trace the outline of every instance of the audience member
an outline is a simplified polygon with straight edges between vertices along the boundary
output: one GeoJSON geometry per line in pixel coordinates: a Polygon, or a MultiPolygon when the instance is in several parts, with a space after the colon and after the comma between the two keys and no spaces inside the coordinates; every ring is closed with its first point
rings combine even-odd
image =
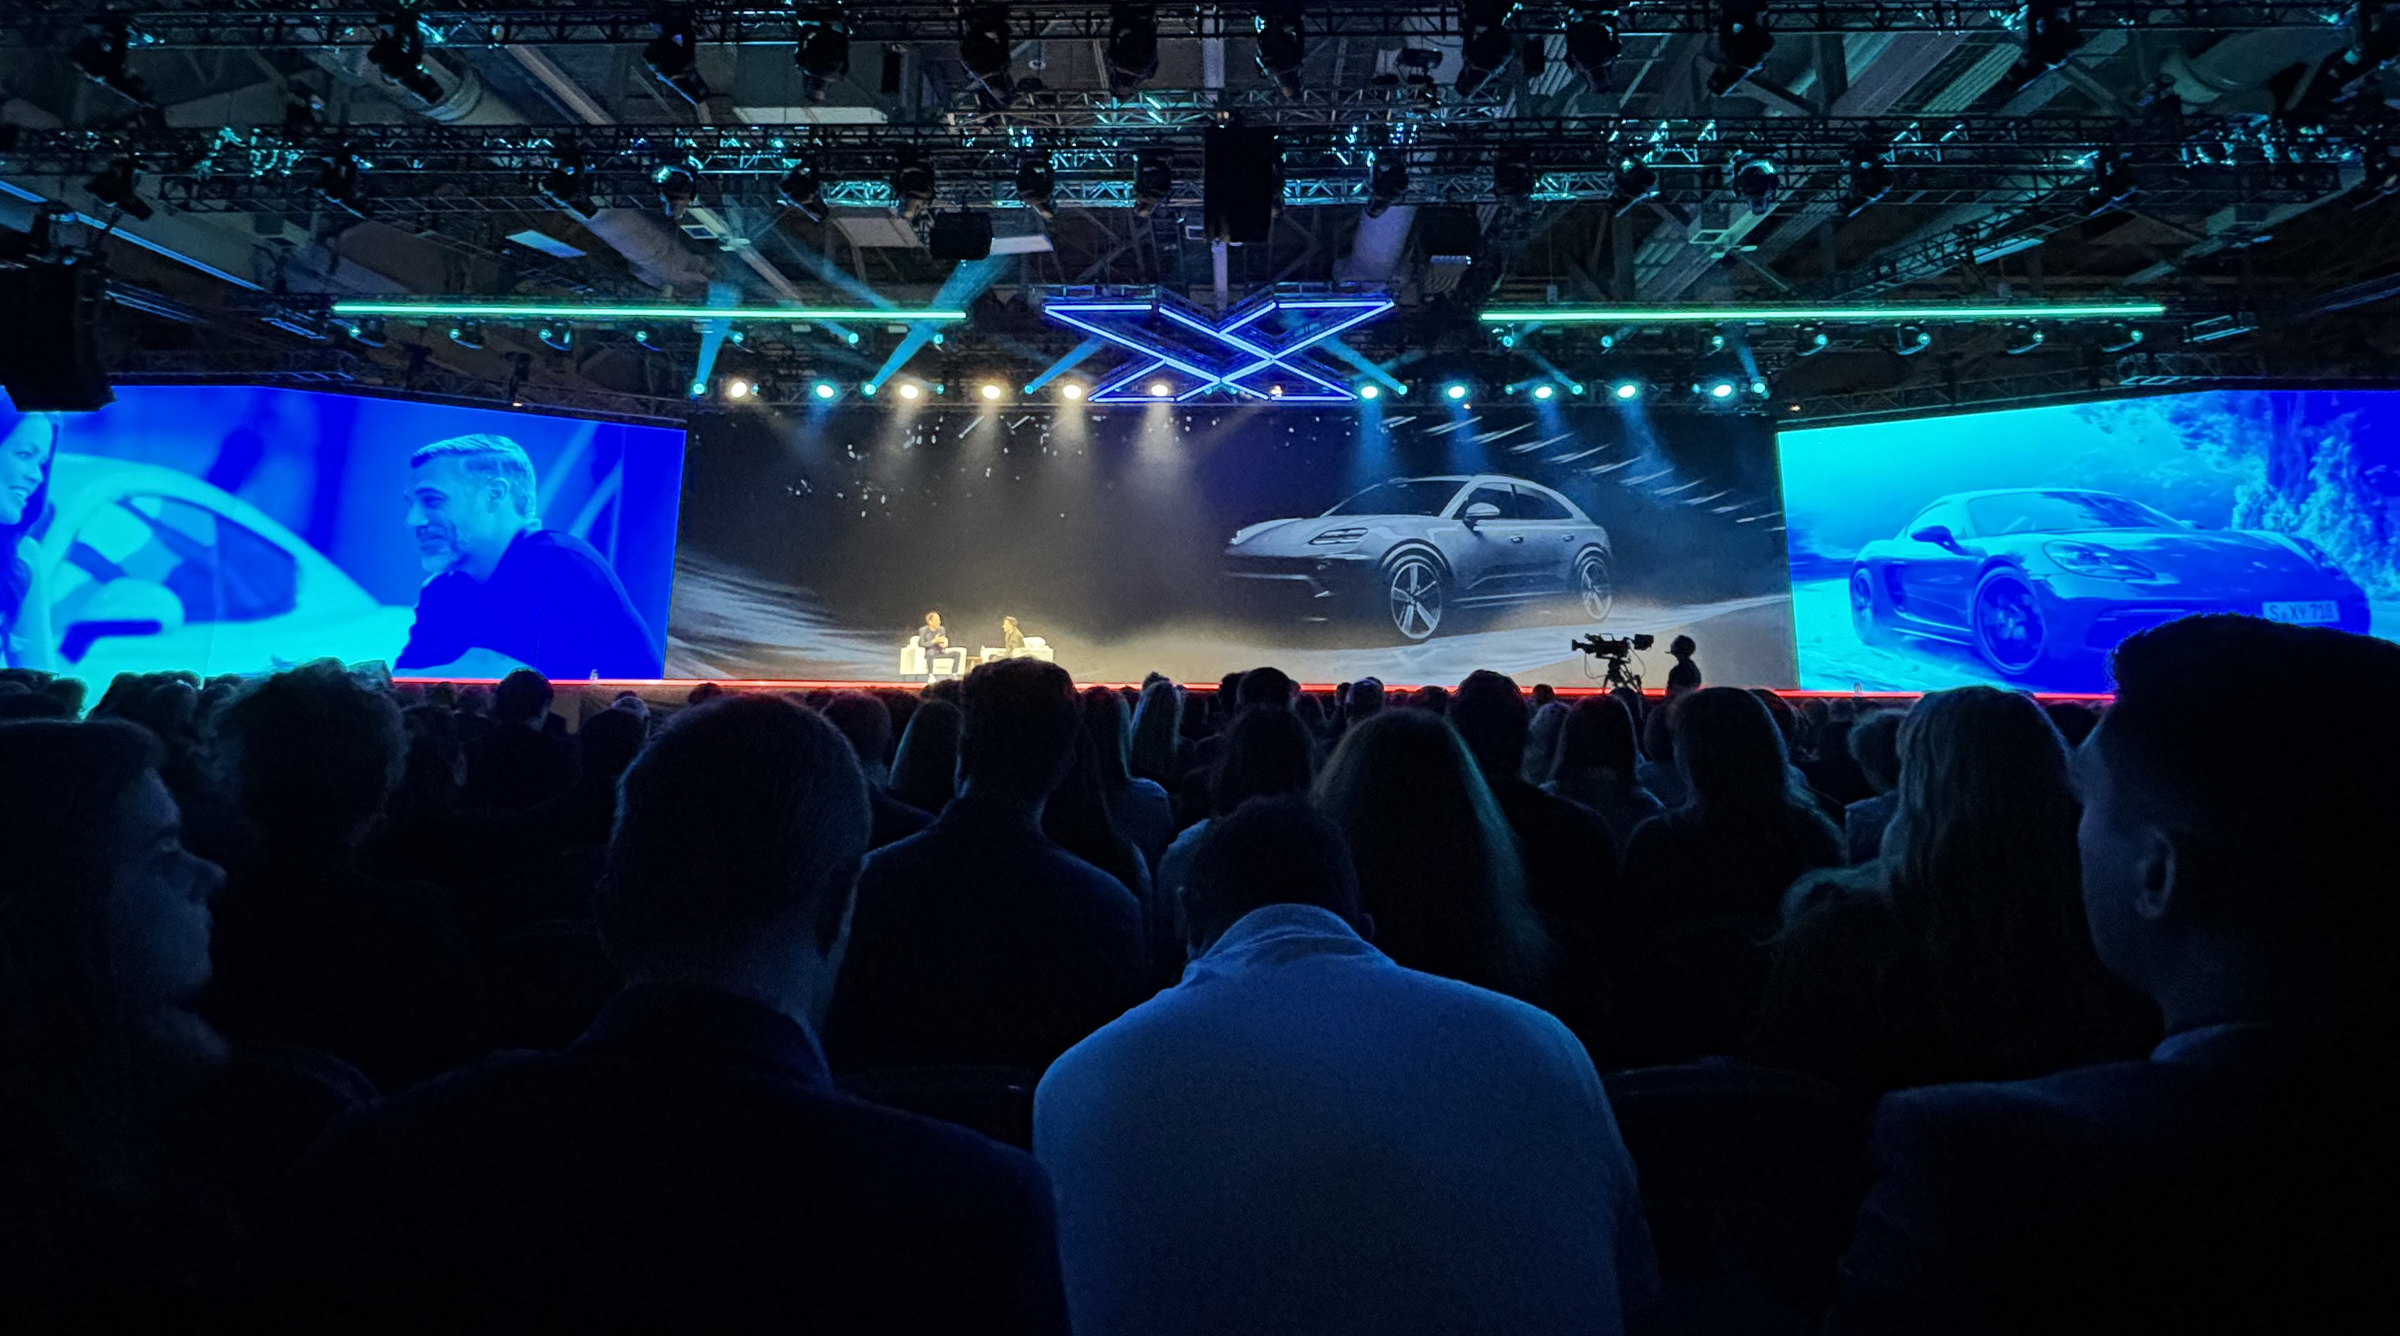
{"type": "Polygon", "coordinates": [[[2058,701],[2045,706],[2045,712],[2060,732],[2070,750],[2080,747],[2097,725],[2099,716],[2090,708],[2074,701],[2058,701]]]}
{"type": "Polygon", "coordinates": [[[1637,767],[1636,780],[1669,809],[1682,806],[1689,795],[1675,757],[1675,729],[1680,697],[1672,697],[1640,713],[1643,760],[1637,767]]]}
{"type": "Polygon", "coordinates": [[[1408,703],[1410,707],[1437,715],[1446,715],[1450,705],[1450,693],[1447,688],[1436,685],[1426,685],[1419,688],[1410,695],[1408,703]]]}
{"type": "Polygon", "coordinates": [[[2079,812],[2058,733],[2030,698],[1989,687],[1970,686],[1926,696],[1911,710],[1901,732],[1901,785],[1883,856],[1860,867],[1809,874],[1793,889],[1749,1053],[1757,1061],[1876,1092],[1947,1081],[2017,1079],[2141,1053],[2158,1038],[2153,1010],[2102,969],[2083,918],[2075,837],[2079,812]]]}
{"type": "Polygon", "coordinates": [[[1600,919],[1615,899],[1618,849],[1598,813],[1540,789],[1522,777],[1530,724],[1525,701],[1514,680],[1492,671],[1469,674],[1455,693],[1448,718],[1478,767],[1515,839],[1529,898],[1572,957],[1588,958],[1602,931],[1600,919]]]}
{"type": "MultiPolygon", "coordinates": [[[[1317,758],[1314,742],[1290,712],[1262,708],[1246,711],[1232,722],[1211,786],[1214,804],[1210,816],[1181,831],[1161,860],[1157,883],[1163,902],[1180,912],[1181,900],[1191,864],[1213,820],[1233,812],[1249,799],[1266,796],[1306,794],[1314,778],[1317,758]]],[[[1180,931],[1170,940],[1178,961],[1189,934],[1180,931]]]]}
{"type": "Polygon", "coordinates": [[[227,1035],[238,1040],[320,1049],[352,1063],[389,1091],[447,1070],[477,1052],[481,997],[465,938],[447,902],[430,887],[380,882],[360,870],[356,852],[400,778],[405,751],[399,713],[389,698],[326,659],[255,682],[227,711],[221,740],[228,777],[241,810],[257,832],[254,860],[236,869],[216,905],[215,968],[205,1014],[227,1035]]]}
{"type": "Polygon", "coordinates": [[[909,723],[894,758],[889,793],[895,800],[937,817],[954,796],[962,712],[952,702],[929,699],[920,704],[909,723]]]}
{"type": "Polygon", "coordinates": [[[1088,731],[1080,730],[1072,742],[1070,767],[1043,807],[1042,832],[1063,851],[1111,875],[1142,907],[1146,924],[1152,913],[1149,861],[1119,827],[1103,782],[1097,744],[1088,731]]]}
{"type": "Polygon", "coordinates": [[[1354,682],[1344,703],[1341,724],[1345,731],[1381,711],[1386,705],[1385,685],[1378,679],[1367,676],[1354,682]]]}
{"type": "Polygon", "coordinates": [[[1547,782],[1555,766],[1558,743],[1570,707],[1554,698],[1537,704],[1529,693],[1527,702],[1532,711],[1523,758],[1518,773],[1526,782],[1539,786],[1547,782]]]}
{"type": "Polygon", "coordinates": [[[1873,796],[1851,803],[1845,810],[1844,830],[1847,863],[1857,865],[1873,861],[1879,854],[1897,800],[1894,792],[1900,777],[1898,739],[1902,723],[1900,711],[1881,711],[1855,723],[1845,741],[1873,796]]]}
{"type": "Polygon", "coordinates": [[[575,763],[572,747],[544,731],[543,722],[549,718],[554,693],[547,679],[529,669],[517,669],[504,678],[492,695],[491,726],[487,735],[467,746],[468,777],[461,801],[470,809],[524,811],[563,793],[574,783],[575,763]]]}
{"type": "Polygon", "coordinates": [[[873,818],[869,848],[880,848],[920,831],[931,823],[932,815],[890,794],[891,777],[884,759],[891,744],[892,718],[884,702],[872,695],[855,691],[836,694],[821,711],[849,743],[867,782],[873,818]]]}
{"type": "Polygon", "coordinates": [[[1636,779],[1639,764],[1632,719],[1623,700],[1612,695],[1580,700],[1569,713],[1561,731],[1555,763],[1546,790],[1599,814],[1617,848],[1622,849],[1640,823],[1664,810],[1659,800],[1636,779]]]}
{"type": "Polygon", "coordinates": [[[1036,1095],[1036,1152],[1058,1186],[1061,1254],[1071,1315],[1079,1331],[1144,1333],[1470,1331],[1615,1331],[1654,1291],[1653,1263],[1632,1167],[1589,1059],[1557,1020],[1509,998],[1401,967],[1368,943],[1373,931],[1338,830],[1296,798],[1265,798],[1216,820],[1192,872],[1193,963],[1183,982],[1085,1039],[1049,1069],[1036,1095]]]}
{"type": "Polygon", "coordinates": [[[1673,661],[1665,685],[1665,693],[1669,699],[1700,689],[1703,685],[1703,676],[1695,660],[1696,644],[1689,635],[1678,635],[1670,643],[1668,652],[1673,661]]]}
{"type": "Polygon", "coordinates": [[[1265,706],[1281,709],[1291,709],[1298,691],[1297,686],[1288,675],[1273,667],[1262,667],[1241,675],[1233,700],[1233,713],[1252,706],[1265,706]]]}
{"type": "Polygon", "coordinates": [[[1109,688],[1093,687],[1081,694],[1085,728],[1094,745],[1100,783],[1115,831],[1140,851],[1147,866],[1154,869],[1176,832],[1171,800],[1162,785],[1134,775],[1130,767],[1130,724],[1124,699],[1109,688]]]}
{"type": "Polygon", "coordinates": [[[842,959],[854,885],[871,824],[866,788],[849,747],[829,724],[780,699],[738,696],[685,710],[628,772],[600,904],[605,937],[629,984],[586,1035],[563,1053],[498,1058],[426,1086],[345,1125],[315,1156],[262,1273],[261,1304],[295,1330],[724,1330],[802,1324],[831,1330],[1065,1332],[1049,1187],[1034,1162],[975,1134],[856,1102],[834,1091],[814,1036],[842,959]]]}
{"type": "Polygon", "coordinates": [[[928,829],[872,855],[861,878],[850,949],[827,1024],[827,1048],[837,1070],[972,1063],[1038,1069],[1136,1000],[1146,973],[1142,906],[1113,876],[1063,851],[1042,832],[1044,808],[1070,769],[1083,729],[1070,678],[1062,669],[1036,660],[1015,659],[979,666],[967,678],[963,729],[958,744],[959,793],[928,829]]]}
{"type": "Polygon", "coordinates": [[[1764,941],[1778,929],[1782,894],[1803,871],[1841,863],[1840,835],[1813,805],[1795,795],[1783,735],[1758,697],[1736,688],[1703,688],[1677,700],[1674,709],[1678,768],[1689,795],[1685,803],[1642,824],[1627,845],[1620,884],[1626,912],[1610,943],[1618,953],[1617,999],[1629,1060],[1672,1061],[1731,1051],[1741,1042],[1767,975],[1764,941]]]}
{"type": "Polygon", "coordinates": [[[2083,903],[2100,960],[2160,1007],[2168,1036],[2145,1061],[2097,1065],[2012,1084],[1937,1087],[1887,1096],[1875,1121],[1879,1180],[1860,1215],[1834,1328],[1846,1332],[2390,1331],[2400,1319],[2389,1270],[2400,1236],[2386,1054],[2395,1018],[2395,916],[2386,831],[2400,800],[2400,718],[2383,706],[2400,694],[2400,646],[2339,632],[2207,615],[2136,634],[2115,652],[2116,703],[2077,755],[2083,903]],[[2308,688],[2329,722],[2297,730],[2268,711],[2229,707],[2221,670],[2226,663],[2272,663],[2308,688]]]}
{"type": "Polygon", "coordinates": [[[1176,783],[1181,778],[1182,721],[1183,703],[1181,693],[1171,680],[1154,674],[1144,683],[1135,713],[1128,759],[1129,770],[1137,777],[1164,786],[1176,783]]]}
{"type": "Polygon", "coordinates": [[[1378,944],[1398,964],[1532,1001],[1545,995],[1555,948],[1527,894],[1524,867],[1504,814],[1458,735],[1437,713],[1413,709],[1381,712],[1348,732],[1315,782],[1315,801],[1344,834],[1356,865],[1363,903],[1376,922],[1378,944]]]}

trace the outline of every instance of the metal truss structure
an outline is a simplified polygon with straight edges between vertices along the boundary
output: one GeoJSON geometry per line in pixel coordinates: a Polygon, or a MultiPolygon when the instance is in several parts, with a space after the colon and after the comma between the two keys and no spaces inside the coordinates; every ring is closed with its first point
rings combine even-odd
{"type": "MultiPolygon", "coordinates": [[[[356,47],[372,43],[393,6],[350,3],[307,5],[288,0],[138,0],[106,9],[148,47],[356,47]]],[[[579,0],[517,0],[513,3],[433,3],[421,9],[430,39],[452,47],[641,42],[656,34],[661,6],[645,3],[583,3],[579,0]]],[[[850,5],[704,2],[673,7],[691,17],[698,41],[715,44],[778,44],[792,41],[795,19],[813,12],[840,11],[854,41],[899,42],[955,39],[962,7],[953,0],[854,0],[850,5]]],[[[2012,31],[2022,27],[2021,6],[2007,3],[1889,2],[1882,0],[1777,0],[1767,20],[1777,33],[2012,31]]],[[[2214,4],[2203,0],[2087,0],[2074,11],[2080,27],[2161,31],[2320,27],[2343,22],[2337,8],[2307,3],[2214,4]]],[[[1309,37],[1439,38],[1459,33],[1458,6],[1422,0],[1313,0],[1299,11],[1309,37]]],[[[1018,37],[1089,41],[1107,36],[1111,6],[1104,0],[1039,0],[1009,6],[1018,37]]],[[[45,45],[72,41],[95,14],[88,6],[45,0],[7,0],[0,4],[0,42],[45,45]]],[[[1704,0],[1629,0],[1617,10],[1623,35],[1707,34],[1716,31],[1719,7],[1704,0]]],[[[1251,31],[1249,6],[1185,2],[1155,6],[1161,37],[1247,36],[1251,31]]],[[[1557,0],[1523,4],[1510,26],[1521,34],[1563,30],[1570,6],[1557,0]]]]}
{"type": "MultiPolygon", "coordinates": [[[[1133,170],[1142,154],[1163,151],[1175,162],[1165,206],[1198,208],[1203,168],[1197,131],[1181,126],[1127,128],[1103,146],[1073,136],[931,128],[460,127],[422,124],[300,130],[96,129],[22,130],[0,154],[0,172],[79,180],[131,157],[143,192],[176,209],[203,212],[309,209],[325,202],[316,184],[326,164],[356,158],[360,170],[354,207],[367,214],[556,209],[536,187],[566,151],[585,163],[583,186],[599,204],[655,207],[654,171],[669,165],[691,169],[701,202],[774,207],[778,182],[796,163],[812,164],[833,206],[883,207],[898,203],[888,179],[899,150],[920,152],[935,168],[934,206],[1015,208],[1014,168],[1026,153],[1047,152],[1061,207],[1131,208],[1133,170]]],[[[1753,158],[1772,162],[1779,185],[1767,207],[1840,201],[1847,165],[1863,142],[1877,147],[1892,176],[1891,203],[2018,205],[2081,189],[2104,151],[2131,170],[2149,207],[2301,202],[2337,192],[2366,156],[2369,137],[2338,128],[2303,131],[2225,121],[2204,126],[2084,117],[1935,116],[1894,119],[1830,117],[1769,122],[1713,119],[1564,121],[1525,117],[1479,125],[1470,136],[1426,125],[1398,150],[1350,130],[1298,128],[1283,135],[1284,205],[1302,207],[1363,203],[1372,153],[1406,151],[1412,167],[1411,203],[1495,203],[1494,155],[1523,147],[1538,166],[1531,202],[1612,200],[1623,164],[1639,160],[1656,174],[1658,204],[1681,211],[1733,207],[1737,170],[1753,158]]]]}

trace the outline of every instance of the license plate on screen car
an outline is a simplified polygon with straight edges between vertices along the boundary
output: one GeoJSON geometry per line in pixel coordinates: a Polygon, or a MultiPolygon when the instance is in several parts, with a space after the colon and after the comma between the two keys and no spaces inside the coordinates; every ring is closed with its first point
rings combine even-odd
{"type": "Polygon", "coordinates": [[[2286,623],[2305,624],[2331,623],[2339,620],[2339,612],[2336,604],[2328,599],[2319,601],[2265,602],[2262,608],[2263,616],[2269,620],[2286,623]]]}

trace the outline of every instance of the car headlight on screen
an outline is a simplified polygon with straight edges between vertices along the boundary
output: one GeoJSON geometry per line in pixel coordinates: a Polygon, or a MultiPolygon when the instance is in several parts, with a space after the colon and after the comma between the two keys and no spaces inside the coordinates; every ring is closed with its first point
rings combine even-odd
{"type": "Polygon", "coordinates": [[[1357,542],[1365,536],[1367,531],[1363,528],[1346,528],[1326,531],[1317,535],[1308,541],[1310,546],[1324,546],[1343,545],[1357,542]]]}
{"type": "Polygon", "coordinates": [[[2089,543],[2060,541],[2044,544],[2044,552],[2059,567],[2073,574],[2090,577],[2127,580],[2144,580],[2158,578],[2150,567],[2128,555],[2107,547],[2089,543]]]}

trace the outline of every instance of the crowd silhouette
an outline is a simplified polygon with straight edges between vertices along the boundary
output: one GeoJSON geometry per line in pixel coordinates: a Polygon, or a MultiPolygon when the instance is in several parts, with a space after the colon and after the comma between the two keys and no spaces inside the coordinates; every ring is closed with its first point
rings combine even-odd
{"type": "Polygon", "coordinates": [[[495,686],[410,683],[324,661],[253,680],[126,675],[102,689],[25,668],[0,672],[0,1303],[29,1330],[757,1330],[1049,1332],[2031,1332],[2400,1330],[2391,1098],[2378,1072],[2400,989],[2386,824],[2400,807],[2400,644],[2230,615],[2148,629],[2116,650],[2111,700],[2048,702],[1985,686],[1902,699],[1806,699],[1700,683],[1568,698],[1488,672],[1402,694],[1371,678],[1310,692],[1269,666],[1204,686],[1084,687],[1048,662],[1008,659],[923,691],[694,691],[676,700],[513,675],[495,686]],[[2275,702],[2220,684],[2223,662],[2283,664],[2310,696],[2275,702]]]}

